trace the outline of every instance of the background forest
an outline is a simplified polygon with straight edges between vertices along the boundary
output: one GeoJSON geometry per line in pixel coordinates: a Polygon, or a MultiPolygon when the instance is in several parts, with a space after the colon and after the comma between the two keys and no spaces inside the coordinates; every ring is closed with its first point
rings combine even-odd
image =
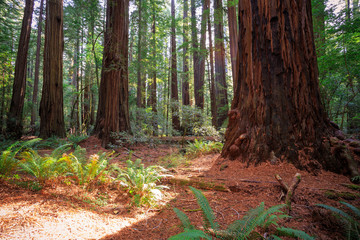
{"type": "MultiPolygon", "coordinates": [[[[237,1],[204,1],[196,0],[175,2],[173,12],[169,0],[137,0],[130,1],[128,58],[129,80],[129,104],[131,129],[135,137],[144,138],[150,135],[215,135],[217,130],[227,127],[226,115],[233,96],[234,85],[232,67],[234,56],[237,26],[232,26],[237,18],[237,1]],[[177,85],[173,90],[171,82],[175,77],[177,85]],[[175,41],[171,42],[171,36],[175,36],[175,41]],[[181,122],[174,126],[174,120],[181,122]],[[172,56],[176,61],[171,62],[172,56]],[[170,70],[176,68],[175,73],[170,70]]],[[[321,98],[330,119],[341,127],[346,133],[355,134],[359,132],[360,124],[360,98],[359,94],[360,62],[360,24],[358,0],[348,0],[336,3],[324,0],[312,0],[314,29],[318,61],[321,98]]],[[[64,118],[67,134],[90,134],[94,127],[98,102],[104,41],[105,17],[106,13],[104,0],[64,0],[64,37],[63,70],[64,118]]],[[[0,0],[0,129],[3,137],[7,137],[6,124],[10,108],[13,89],[15,66],[25,4],[18,0],[0,0]]],[[[35,1],[27,60],[25,102],[23,112],[23,134],[32,134],[39,135],[39,108],[43,83],[43,57],[45,4],[44,0],[35,1]]]]}

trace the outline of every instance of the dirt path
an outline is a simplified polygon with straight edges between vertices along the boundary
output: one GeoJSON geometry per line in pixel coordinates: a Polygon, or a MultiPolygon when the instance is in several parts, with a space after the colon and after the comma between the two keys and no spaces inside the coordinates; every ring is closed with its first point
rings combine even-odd
{"type": "MultiPolygon", "coordinates": [[[[170,189],[166,191],[166,196],[157,209],[129,208],[129,199],[110,185],[90,192],[71,184],[66,184],[60,180],[49,182],[45,188],[40,191],[34,192],[21,187],[3,182],[0,183],[0,239],[142,239],[164,239],[181,232],[180,223],[172,209],[175,207],[185,211],[195,226],[201,226],[202,217],[195,199],[187,186],[169,185],[170,189]]],[[[195,178],[204,182],[223,184],[231,189],[231,193],[211,190],[203,190],[204,194],[208,199],[217,217],[217,221],[224,227],[243,216],[249,209],[257,206],[263,201],[267,207],[283,203],[279,198],[281,194],[281,190],[273,175],[279,173],[286,182],[290,182],[297,171],[302,174],[302,180],[294,196],[293,210],[291,214],[293,218],[283,223],[284,226],[300,229],[311,235],[315,235],[320,239],[341,239],[340,228],[336,226],[334,220],[324,211],[317,208],[313,204],[322,203],[339,207],[338,199],[330,199],[329,190],[340,192],[360,193],[343,186],[350,183],[347,177],[327,172],[322,172],[316,176],[295,169],[292,165],[286,164],[275,165],[265,164],[256,167],[252,166],[247,168],[243,163],[227,161],[217,161],[219,155],[206,155],[198,158],[172,169],[173,174],[177,177],[195,178]]],[[[145,164],[155,164],[165,156],[178,151],[177,146],[161,145],[155,148],[141,147],[132,148],[134,158],[142,158],[145,164]]],[[[360,197],[344,200],[360,208],[360,197]]],[[[127,155],[126,150],[119,151],[120,155],[115,161],[123,162],[127,155]]]]}

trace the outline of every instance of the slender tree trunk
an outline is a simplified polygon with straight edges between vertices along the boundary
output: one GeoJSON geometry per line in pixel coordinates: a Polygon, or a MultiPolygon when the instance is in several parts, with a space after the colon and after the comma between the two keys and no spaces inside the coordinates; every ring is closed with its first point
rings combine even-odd
{"type": "Polygon", "coordinates": [[[22,24],[16,62],[15,65],[15,69],[13,89],[12,99],[11,101],[10,110],[7,117],[7,131],[8,137],[13,138],[20,138],[22,134],[23,126],[22,121],[22,117],[24,102],[26,85],[26,81],[27,59],[29,42],[30,38],[32,17],[34,2],[33,0],[26,0],[26,2],[22,24]]]}
{"type": "Polygon", "coordinates": [[[63,0],[48,0],[46,6],[45,42],[44,51],[44,59],[43,82],[42,96],[40,104],[40,137],[45,138],[53,136],[66,137],[65,128],[63,106],[63,49],[64,45],[63,26],[63,0]]]}
{"type": "Polygon", "coordinates": [[[105,147],[112,139],[110,133],[124,131],[131,132],[129,116],[128,91],[128,38],[129,18],[128,14],[129,10],[129,0],[108,0],[107,5],[107,17],[105,39],[104,43],[103,64],[102,77],[100,85],[99,98],[99,102],[96,122],[94,132],[102,141],[102,145],[105,147]]]}
{"type": "Polygon", "coordinates": [[[139,16],[138,23],[138,44],[137,49],[138,47],[137,64],[137,107],[141,108],[145,107],[143,99],[145,94],[145,90],[143,87],[142,80],[142,36],[144,32],[143,30],[142,17],[142,0],[138,0],[138,12],[139,16]]]}
{"type": "Polygon", "coordinates": [[[189,79],[189,62],[188,49],[187,45],[189,40],[188,37],[188,30],[189,32],[188,25],[188,0],[184,0],[183,19],[183,43],[184,47],[183,48],[183,73],[182,94],[182,101],[183,105],[190,105],[190,95],[189,90],[190,92],[189,79]]]}
{"type": "Polygon", "coordinates": [[[200,108],[200,109],[204,109],[204,83],[205,71],[206,49],[206,30],[208,15],[207,17],[208,12],[208,9],[205,0],[202,0],[202,9],[201,28],[200,49],[198,57],[199,57],[199,78],[195,85],[196,90],[195,93],[195,98],[196,106],[200,108]]]}
{"type": "MultiPolygon", "coordinates": [[[[210,13],[209,11],[208,20],[208,26],[209,46],[210,66],[210,96],[211,108],[212,124],[216,129],[217,127],[217,107],[216,103],[215,86],[214,62],[213,49],[212,34],[210,17],[210,13]]],[[[206,2],[207,7],[210,12],[210,0],[205,0],[206,2]]]]}
{"type": "Polygon", "coordinates": [[[175,130],[179,131],[180,129],[179,107],[178,104],[178,93],[177,72],[177,67],[176,46],[176,42],[175,21],[175,5],[174,0],[171,0],[171,13],[172,17],[171,28],[171,91],[172,119],[172,125],[175,130]]]}
{"type": "Polygon", "coordinates": [[[152,42],[152,48],[153,66],[152,70],[153,74],[151,86],[150,91],[151,89],[150,96],[151,102],[150,104],[152,108],[153,116],[153,135],[156,136],[158,135],[158,131],[157,114],[157,93],[156,70],[157,72],[156,65],[156,51],[157,47],[156,34],[156,23],[155,10],[154,8],[153,18],[152,33],[153,37],[152,42]]]}
{"type": "Polygon", "coordinates": [[[34,83],[33,92],[31,117],[31,121],[30,125],[34,128],[36,120],[37,112],[38,92],[40,63],[41,40],[42,29],[43,11],[43,6],[44,0],[41,0],[39,11],[40,9],[38,22],[37,37],[37,47],[36,51],[35,70],[34,83]]]}
{"type": "Polygon", "coordinates": [[[233,88],[236,89],[236,82],[237,84],[236,78],[237,80],[236,73],[236,61],[238,45],[238,29],[237,18],[235,0],[228,0],[228,20],[229,26],[230,46],[230,52],[231,60],[232,72],[233,84],[233,88]]]}
{"type": "Polygon", "coordinates": [[[239,57],[237,61],[237,86],[232,105],[232,109],[229,113],[229,124],[225,136],[226,140],[221,156],[257,164],[269,160],[273,156],[280,161],[287,161],[293,163],[296,167],[316,172],[322,168],[337,172],[342,171],[347,164],[336,160],[330,150],[329,137],[333,132],[320,100],[317,64],[315,51],[310,0],[301,1],[279,0],[256,1],[244,0],[239,2],[239,32],[241,37],[239,41],[239,57]]]}
{"type": "Polygon", "coordinates": [[[215,94],[217,99],[216,103],[217,107],[217,126],[220,127],[222,126],[227,117],[228,109],[228,103],[227,88],[225,70],[225,52],[224,43],[223,20],[223,11],[222,0],[214,0],[214,22],[215,30],[214,28],[215,34],[215,94]]]}

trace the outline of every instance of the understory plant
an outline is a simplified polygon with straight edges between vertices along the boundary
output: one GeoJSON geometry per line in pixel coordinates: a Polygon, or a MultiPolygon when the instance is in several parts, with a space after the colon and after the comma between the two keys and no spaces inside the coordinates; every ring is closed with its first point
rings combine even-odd
{"type": "Polygon", "coordinates": [[[360,239],[360,209],[346,202],[341,201],[339,202],[352,211],[347,212],[335,207],[323,204],[315,204],[318,206],[326,209],[331,211],[337,218],[344,229],[344,234],[346,238],[350,240],[354,239],[360,239]]]}
{"type": "Polygon", "coordinates": [[[222,151],[223,145],[221,142],[207,141],[199,140],[195,139],[194,142],[190,142],[186,148],[187,157],[188,156],[193,157],[197,157],[202,155],[205,154],[218,153],[222,151]]]}
{"type": "Polygon", "coordinates": [[[138,159],[134,161],[128,160],[127,163],[127,167],[124,169],[114,166],[114,169],[117,173],[117,179],[121,181],[121,184],[125,187],[132,198],[133,204],[137,206],[148,205],[155,205],[156,202],[162,198],[162,190],[167,187],[163,185],[157,185],[156,183],[164,177],[171,176],[168,174],[166,174],[167,170],[160,166],[155,165],[146,167],[141,163],[141,159],[138,159]]]}
{"type": "Polygon", "coordinates": [[[37,142],[41,140],[42,139],[37,138],[37,139],[30,140],[25,142],[16,142],[11,145],[5,150],[1,152],[0,161],[0,176],[4,176],[6,177],[13,173],[17,168],[20,163],[18,155],[25,149],[29,148],[37,142]]]}
{"type": "Polygon", "coordinates": [[[24,171],[33,176],[36,177],[39,182],[43,182],[49,179],[57,177],[63,174],[66,170],[66,165],[62,164],[63,160],[63,154],[70,149],[70,144],[65,144],[53,150],[51,154],[46,154],[43,156],[39,154],[36,150],[30,149],[21,153],[19,157],[21,158],[20,171],[24,171]]]}
{"type": "Polygon", "coordinates": [[[284,214],[281,210],[285,205],[278,205],[265,209],[264,203],[262,203],[256,208],[249,211],[242,219],[235,221],[225,229],[220,229],[219,225],[215,220],[215,216],[211,207],[210,206],[208,201],[202,192],[190,186],[191,190],[195,196],[202,212],[203,218],[203,225],[202,229],[196,229],[191,223],[187,215],[183,212],[176,208],[174,208],[175,213],[181,221],[184,231],[181,233],[169,238],[170,240],[197,239],[241,239],[239,240],[248,239],[280,239],[278,235],[292,237],[300,239],[315,239],[302,231],[288,228],[277,228],[277,234],[275,235],[271,235],[267,238],[261,235],[256,229],[260,228],[268,230],[270,226],[278,226],[277,221],[280,219],[290,217],[284,214]]]}

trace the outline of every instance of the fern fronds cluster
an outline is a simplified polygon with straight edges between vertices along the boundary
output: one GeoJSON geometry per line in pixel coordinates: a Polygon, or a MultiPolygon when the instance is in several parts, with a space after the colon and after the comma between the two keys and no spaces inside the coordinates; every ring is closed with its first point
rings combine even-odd
{"type": "MultiPolygon", "coordinates": [[[[202,192],[192,187],[189,187],[195,196],[203,214],[203,230],[196,229],[191,223],[187,215],[178,209],[174,208],[175,213],[180,220],[184,229],[182,233],[176,235],[169,238],[171,240],[196,239],[213,239],[214,236],[217,239],[237,239],[241,240],[252,239],[265,239],[260,233],[256,231],[258,228],[267,229],[272,225],[277,227],[278,235],[291,237],[299,239],[311,240],[315,239],[302,231],[288,228],[282,228],[278,227],[278,220],[289,216],[284,214],[281,210],[285,205],[277,205],[266,209],[264,203],[262,203],[254,209],[251,209],[243,218],[232,223],[224,230],[219,228],[219,224],[214,220],[216,219],[207,199],[205,197],[202,192]]],[[[269,239],[281,239],[275,235],[271,235],[269,239]]]]}

